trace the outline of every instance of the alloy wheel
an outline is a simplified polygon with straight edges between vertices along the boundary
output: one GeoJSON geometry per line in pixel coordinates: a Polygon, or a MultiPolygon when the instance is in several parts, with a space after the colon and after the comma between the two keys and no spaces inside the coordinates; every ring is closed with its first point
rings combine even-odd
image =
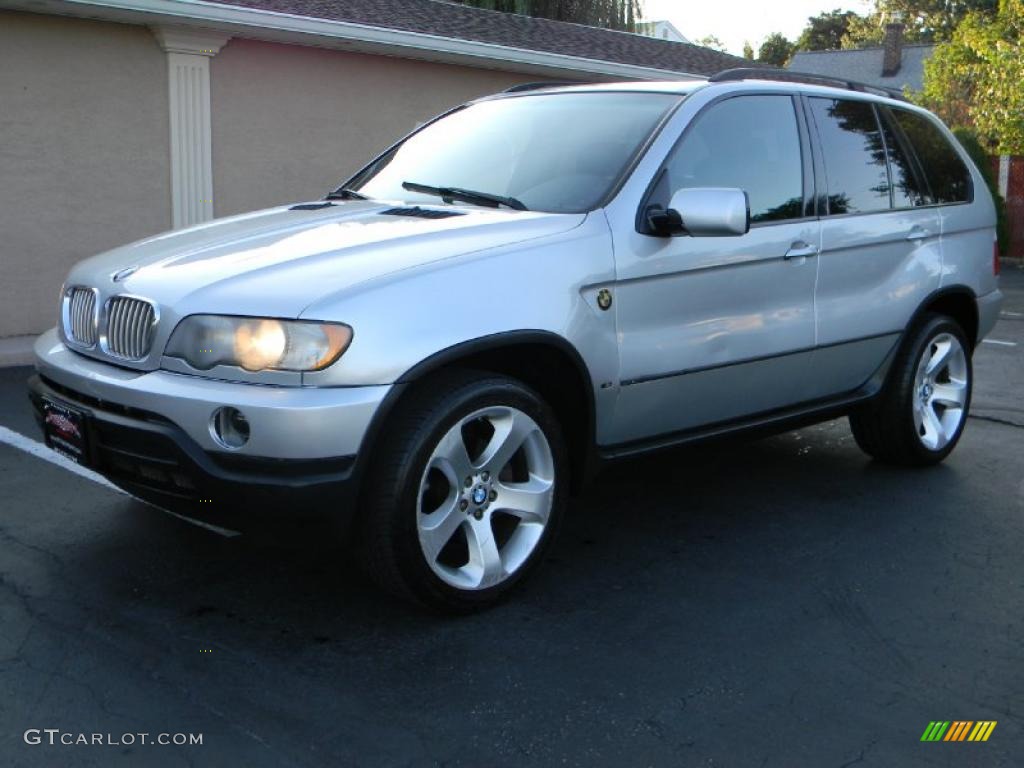
{"type": "Polygon", "coordinates": [[[491,406],[469,413],[449,429],[432,450],[420,482],[417,509],[417,529],[421,550],[432,571],[450,586],[466,590],[480,590],[495,586],[513,576],[524,564],[539,544],[549,520],[555,491],[555,465],[551,448],[543,431],[529,415],[513,407],[491,406]]]}
{"type": "Polygon", "coordinates": [[[965,351],[959,340],[951,333],[939,333],[925,347],[918,364],[912,397],[914,422],[920,442],[931,451],[940,451],[955,437],[965,417],[969,383],[969,370],[965,351]]]}

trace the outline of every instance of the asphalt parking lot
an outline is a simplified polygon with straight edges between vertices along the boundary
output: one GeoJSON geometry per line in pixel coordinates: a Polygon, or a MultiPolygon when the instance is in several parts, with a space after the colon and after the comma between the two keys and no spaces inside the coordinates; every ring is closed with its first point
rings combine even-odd
{"type": "MultiPolygon", "coordinates": [[[[614,467],[575,504],[547,567],[511,601],[482,615],[452,620],[427,615],[373,593],[347,564],[344,551],[314,535],[225,537],[185,523],[0,441],[0,754],[5,765],[288,766],[1018,766],[1024,743],[1024,272],[1006,266],[1004,316],[976,356],[975,406],[961,445],[943,466],[921,472],[875,466],[857,450],[844,420],[753,443],[678,451],[614,467]],[[202,733],[204,743],[195,746],[25,744],[25,730],[51,728],[74,734],[202,733]],[[932,720],[998,721],[986,743],[921,743],[922,732],[932,720]]],[[[29,369],[0,370],[0,426],[37,439],[22,387],[29,369]]]]}

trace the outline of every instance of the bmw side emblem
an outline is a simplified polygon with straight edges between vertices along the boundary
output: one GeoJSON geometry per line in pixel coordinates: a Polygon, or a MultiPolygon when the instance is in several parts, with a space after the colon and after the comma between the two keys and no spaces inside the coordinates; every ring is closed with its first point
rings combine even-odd
{"type": "Polygon", "coordinates": [[[612,304],[612,295],[610,290],[606,289],[601,289],[597,296],[597,303],[601,310],[608,310],[612,304]]]}

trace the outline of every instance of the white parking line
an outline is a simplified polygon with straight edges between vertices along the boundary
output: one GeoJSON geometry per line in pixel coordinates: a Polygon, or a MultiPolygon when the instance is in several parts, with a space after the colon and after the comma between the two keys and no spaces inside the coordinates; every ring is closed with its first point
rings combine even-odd
{"type": "Polygon", "coordinates": [[[1019,312],[1007,311],[1002,311],[1000,316],[1007,317],[1012,317],[1016,318],[1020,317],[1024,317],[1024,313],[1019,312]]]}
{"type": "MultiPolygon", "coordinates": [[[[103,477],[54,451],[44,444],[0,425],[0,443],[9,445],[33,456],[47,461],[84,478],[123,495],[132,496],[126,492],[103,477]]],[[[238,532],[184,516],[133,496],[137,500],[176,518],[230,538],[240,535],[238,532]]]]}
{"type": "Polygon", "coordinates": [[[1013,347],[1019,346],[1016,342],[1012,342],[1000,340],[990,339],[984,339],[982,343],[1013,347]]]}

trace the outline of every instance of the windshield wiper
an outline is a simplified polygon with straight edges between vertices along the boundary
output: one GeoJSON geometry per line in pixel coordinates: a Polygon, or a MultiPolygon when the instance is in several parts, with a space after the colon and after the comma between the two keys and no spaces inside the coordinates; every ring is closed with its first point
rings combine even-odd
{"type": "Polygon", "coordinates": [[[364,194],[348,188],[343,188],[327,194],[325,198],[327,200],[341,199],[356,200],[368,200],[369,198],[364,194]]]}
{"type": "Polygon", "coordinates": [[[459,200],[481,205],[490,205],[496,207],[502,205],[517,210],[524,211],[528,209],[519,199],[482,192],[454,187],[438,187],[406,181],[402,183],[402,187],[407,190],[441,197],[447,204],[455,200],[459,200]]]}

